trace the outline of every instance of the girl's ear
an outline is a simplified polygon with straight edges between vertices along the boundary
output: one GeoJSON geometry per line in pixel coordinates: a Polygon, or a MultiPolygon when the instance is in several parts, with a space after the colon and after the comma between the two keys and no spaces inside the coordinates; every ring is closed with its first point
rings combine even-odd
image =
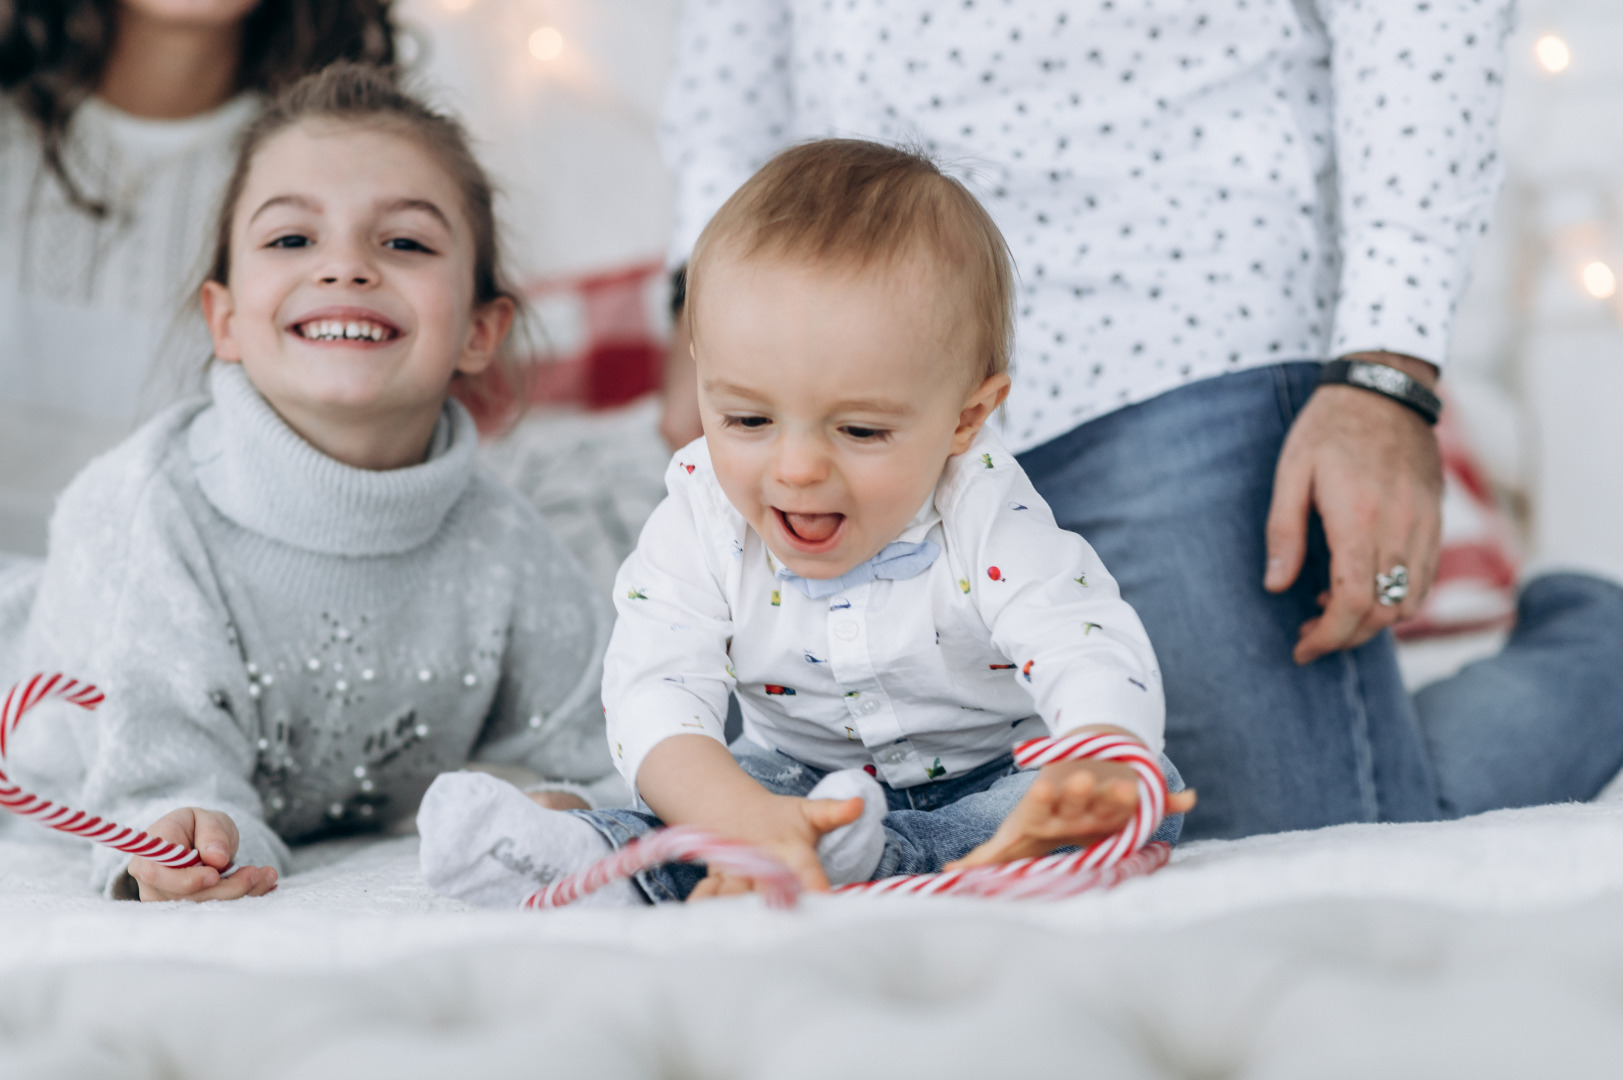
{"type": "Polygon", "coordinates": [[[1011,388],[1011,379],[1005,372],[988,377],[970,392],[961,411],[959,421],[952,440],[950,454],[959,455],[968,449],[988,418],[1005,400],[1011,388]]]}
{"type": "Polygon", "coordinates": [[[507,336],[516,316],[516,306],[510,298],[501,296],[474,308],[468,340],[455,370],[464,375],[476,375],[487,369],[497,358],[500,347],[507,336]]]}
{"type": "Polygon", "coordinates": [[[228,286],[212,280],[204,283],[200,293],[200,301],[205,321],[213,340],[213,346],[215,357],[224,362],[239,363],[242,358],[241,350],[234,337],[234,300],[228,286]]]}

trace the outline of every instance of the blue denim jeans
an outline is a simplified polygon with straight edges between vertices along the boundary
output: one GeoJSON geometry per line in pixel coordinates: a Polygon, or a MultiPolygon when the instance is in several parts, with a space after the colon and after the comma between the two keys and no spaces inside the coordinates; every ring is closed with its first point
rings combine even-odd
{"type": "MultiPolygon", "coordinates": [[[[962,775],[898,790],[880,782],[890,808],[884,819],[885,845],[874,878],[935,872],[989,839],[1035,778],[1036,770],[1018,771],[1007,754],[962,775]]],[[[776,751],[765,749],[743,738],[730,745],[734,757],[745,772],[775,794],[805,796],[828,773],[776,751]]],[[[684,899],[707,871],[703,864],[670,864],[638,874],[636,881],[646,896],[654,902],[684,899]]],[[[657,817],[636,810],[570,811],[593,824],[616,849],[662,824],[657,817]]],[[[1153,838],[1176,844],[1182,827],[1182,815],[1173,815],[1164,821],[1153,838]]],[[[1164,754],[1161,762],[1170,791],[1183,791],[1184,781],[1164,754]]]]}
{"type": "Polygon", "coordinates": [[[1314,388],[1318,363],[1289,363],[1204,380],[1099,418],[1019,457],[1061,525],[1079,532],[1094,546],[1143,620],[1160,661],[1168,706],[1167,751],[1201,795],[1185,831],[1190,838],[1231,837],[1348,822],[1426,820],[1506,807],[1591,798],[1623,764],[1623,588],[1583,575],[1554,575],[1527,583],[1520,598],[1518,623],[1504,651],[1410,697],[1401,684],[1390,633],[1300,667],[1290,659],[1300,624],[1319,612],[1314,598],[1329,585],[1329,553],[1315,516],[1306,563],[1294,587],[1279,596],[1264,592],[1265,526],[1277,461],[1286,433],[1314,388]]]}

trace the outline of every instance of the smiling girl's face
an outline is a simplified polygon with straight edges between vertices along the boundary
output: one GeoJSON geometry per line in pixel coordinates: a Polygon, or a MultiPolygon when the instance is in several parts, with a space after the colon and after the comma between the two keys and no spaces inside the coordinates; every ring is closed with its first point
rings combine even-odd
{"type": "Polygon", "coordinates": [[[219,360],[242,364],[253,385],[292,428],[318,449],[358,468],[383,469],[415,464],[424,458],[453,376],[481,372],[492,363],[515,314],[510,300],[474,303],[475,243],[456,182],[419,141],[387,129],[324,120],[297,124],[267,140],[257,153],[232,215],[228,282],[206,282],[201,299],[219,360]]]}

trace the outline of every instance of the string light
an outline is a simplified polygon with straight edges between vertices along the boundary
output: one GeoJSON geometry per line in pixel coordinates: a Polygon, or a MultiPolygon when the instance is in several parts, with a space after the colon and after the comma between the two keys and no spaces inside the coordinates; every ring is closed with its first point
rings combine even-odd
{"type": "Polygon", "coordinates": [[[531,33],[528,40],[529,51],[537,60],[548,61],[556,59],[563,52],[564,38],[560,31],[550,26],[542,26],[531,33]]]}
{"type": "Polygon", "coordinates": [[[1617,289],[1617,279],[1615,273],[1605,262],[1593,261],[1583,267],[1581,274],[1584,290],[1597,299],[1606,299],[1613,296],[1617,289]]]}
{"type": "Polygon", "coordinates": [[[1553,34],[1541,36],[1536,42],[1534,48],[1535,55],[1540,65],[1548,72],[1553,74],[1563,72],[1570,66],[1572,59],[1571,49],[1561,37],[1553,34]]]}

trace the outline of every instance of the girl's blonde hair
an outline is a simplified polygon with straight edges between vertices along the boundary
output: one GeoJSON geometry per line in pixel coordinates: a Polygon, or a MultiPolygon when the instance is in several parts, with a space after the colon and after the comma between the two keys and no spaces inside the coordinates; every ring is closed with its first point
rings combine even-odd
{"type": "MultiPolygon", "coordinates": [[[[236,161],[218,208],[214,248],[206,279],[229,287],[232,223],[255,157],[266,141],[306,121],[326,121],[370,127],[411,138],[425,148],[455,182],[474,241],[474,303],[479,306],[505,297],[523,319],[523,298],[508,284],[502,265],[492,182],[472,152],[466,130],[456,119],[436,111],[399,87],[393,69],[342,61],[298,81],[273,100],[240,137],[236,161]]],[[[526,369],[511,346],[503,344],[496,364],[477,376],[456,375],[452,385],[453,393],[485,421],[525,401],[526,369]]]]}

